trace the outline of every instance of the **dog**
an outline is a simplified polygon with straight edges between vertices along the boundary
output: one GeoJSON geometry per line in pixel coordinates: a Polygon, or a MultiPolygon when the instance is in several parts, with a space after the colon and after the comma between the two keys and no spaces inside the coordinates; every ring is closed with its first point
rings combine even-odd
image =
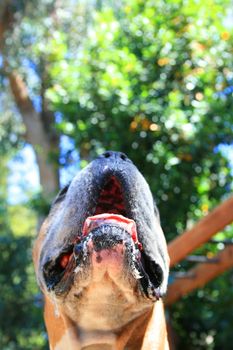
{"type": "Polygon", "coordinates": [[[166,243],[160,224],[159,214],[147,182],[132,162],[124,153],[109,151],[104,153],[79,172],[69,185],[64,188],[57,196],[35,242],[33,253],[35,269],[39,285],[44,295],[45,305],[44,316],[51,350],[162,350],[169,349],[163,305],[161,298],[166,293],[169,265],[169,260],[166,243]]]}

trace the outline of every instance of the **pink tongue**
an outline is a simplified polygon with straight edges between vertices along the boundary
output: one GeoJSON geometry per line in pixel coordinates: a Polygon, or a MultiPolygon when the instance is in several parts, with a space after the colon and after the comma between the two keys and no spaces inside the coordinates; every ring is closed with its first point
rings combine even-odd
{"type": "Polygon", "coordinates": [[[94,216],[88,217],[85,221],[82,232],[83,236],[87,236],[89,232],[98,227],[104,224],[116,224],[121,227],[129,233],[135,243],[138,243],[138,239],[137,235],[136,226],[134,220],[129,219],[121,215],[105,213],[103,214],[96,215],[94,216]]]}

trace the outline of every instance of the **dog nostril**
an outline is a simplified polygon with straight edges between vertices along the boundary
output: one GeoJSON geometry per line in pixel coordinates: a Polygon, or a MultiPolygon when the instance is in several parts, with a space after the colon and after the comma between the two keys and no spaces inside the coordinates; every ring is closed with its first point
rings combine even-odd
{"type": "Polygon", "coordinates": [[[118,160],[129,161],[128,157],[123,153],[121,152],[109,151],[107,151],[103,153],[102,156],[103,157],[107,159],[112,158],[114,160],[118,160]]]}
{"type": "Polygon", "coordinates": [[[127,156],[123,153],[121,153],[120,156],[121,159],[125,161],[126,159],[127,161],[127,156]]]}
{"type": "Polygon", "coordinates": [[[112,157],[111,156],[110,152],[106,152],[102,154],[104,155],[103,156],[106,158],[112,157]]]}

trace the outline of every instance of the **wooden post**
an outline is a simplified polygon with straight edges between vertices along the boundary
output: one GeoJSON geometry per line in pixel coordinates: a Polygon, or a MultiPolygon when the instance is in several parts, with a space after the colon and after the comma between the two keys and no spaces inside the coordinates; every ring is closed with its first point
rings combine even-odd
{"type": "Polygon", "coordinates": [[[183,259],[194,250],[209,240],[211,237],[233,221],[233,196],[228,199],[218,206],[206,216],[197,223],[192,229],[188,230],[181,235],[176,238],[168,244],[168,250],[170,257],[170,266],[173,266],[183,259]]]}
{"type": "Polygon", "coordinates": [[[193,277],[178,279],[173,283],[169,286],[166,298],[165,299],[165,305],[169,306],[175,302],[182,297],[195,289],[203,287],[205,284],[233,266],[233,245],[229,245],[224,249],[217,254],[215,258],[219,260],[216,264],[210,263],[201,263],[189,271],[188,275],[193,277]]]}

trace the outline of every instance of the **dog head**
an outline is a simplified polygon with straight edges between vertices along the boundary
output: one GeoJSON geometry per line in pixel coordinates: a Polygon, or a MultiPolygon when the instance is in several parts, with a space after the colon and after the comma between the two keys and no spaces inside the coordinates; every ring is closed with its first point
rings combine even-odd
{"type": "MultiPolygon", "coordinates": [[[[142,175],[128,158],[122,153],[113,152],[109,151],[100,156],[77,174],[73,181],[59,193],[53,204],[49,215],[42,227],[34,248],[34,258],[38,280],[43,292],[50,298],[63,305],[64,311],[73,321],[86,325],[97,311],[99,320],[104,313],[103,309],[107,305],[105,327],[111,327],[108,315],[114,306],[116,315],[112,326],[117,327],[119,323],[119,317],[125,317],[124,311],[130,305],[139,313],[150,306],[165,293],[167,285],[169,260],[164,236],[160,224],[158,211],[155,205],[148,185],[142,175]],[[95,303],[102,306],[92,308],[95,303]],[[83,314],[87,313],[85,322],[83,314]]],[[[133,318],[133,311],[129,317],[133,318]]]]}

